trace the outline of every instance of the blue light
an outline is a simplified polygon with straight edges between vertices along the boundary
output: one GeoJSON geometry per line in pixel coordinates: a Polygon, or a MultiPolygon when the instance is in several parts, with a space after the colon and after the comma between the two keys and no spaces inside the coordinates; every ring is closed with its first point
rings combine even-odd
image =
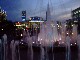
{"type": "Polygon", "coordinates": [[[25,19],[22,19],[22,21],[25,21],[25,19]]]}
{"type": "Polygon", "coordinates": [[[33,19],[34,21],[34,16],[33,19]]]}
{"type": "Polygon", "coordinates": [[[40,20],[40,18],[37,19],[40,20]]]}

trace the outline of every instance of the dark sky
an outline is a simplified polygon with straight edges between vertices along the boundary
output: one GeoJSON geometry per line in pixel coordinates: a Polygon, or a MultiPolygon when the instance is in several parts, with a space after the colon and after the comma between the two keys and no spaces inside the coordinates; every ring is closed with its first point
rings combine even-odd
{"type": "Polygon", "coordinates": [[[51,15],[53,20],[65,20],[71,18],[70,14],[71,16],[70,12],[72,12],[70,11],[76,8],[80,7],[80,0],[0,0],[0,5],[2,8],[3,9],[6,11],[7,11],[7,19],[14,21],[21,21],[21,12],[22,10],[26,10],[27,14],[27,16],[25,17],[29,18],[31,16],[42,16],[45,20],[45,15],[47,7],[48,1],[50,5],[51,10],[50,8],[51,12],[51,15]]]}

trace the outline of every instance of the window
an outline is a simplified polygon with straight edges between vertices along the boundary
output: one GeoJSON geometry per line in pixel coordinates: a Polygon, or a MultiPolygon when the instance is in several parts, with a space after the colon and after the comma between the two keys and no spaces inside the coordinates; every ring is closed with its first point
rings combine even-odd
{"type": "Polygon", "coordinates": [[[78,13],[78,11],[75,12],[78,13]]]}

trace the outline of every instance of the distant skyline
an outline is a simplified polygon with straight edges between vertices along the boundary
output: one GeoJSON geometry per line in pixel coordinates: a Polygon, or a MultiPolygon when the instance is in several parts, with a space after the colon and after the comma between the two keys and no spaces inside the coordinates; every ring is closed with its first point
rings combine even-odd
{"type": "Polygon", "coordinates": [[[7,11],[7,18],[8,20],[17,21],[21,21],[22,20],[21,17],[21,12],[24,10],[26,10],[27,16],[26,17],[28,18],[32,16],[40,16],[44,18],[45,20],[46,16],[47,5],[49,1],[50,7],[52,20],[61,20],[61,21],[71,18],[71,10],[73,10],[79,7],[80,7],[80,0],[44,0],[46,1],[42,0],[0,0],[0,5],[2,8],[3,9],[6,11],[7,11]]]}

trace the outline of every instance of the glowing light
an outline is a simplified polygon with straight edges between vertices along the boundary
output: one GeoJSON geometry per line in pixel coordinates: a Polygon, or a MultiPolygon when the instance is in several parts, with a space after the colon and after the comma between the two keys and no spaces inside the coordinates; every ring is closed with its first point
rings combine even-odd
{"type": "Polygon", "coordinates": [[[66,24],[65,27],[67,26],[66,24]]]}
{"type": "Polygon", "coordinates": [[[39,39],[38,40],[39,42],[39,39]]]}
{"type": "Polygon", "coordinates": [[[58,24],[57,23],[57,25],[58,25],[58,24]]]}
{"type": "Polygon", "coordinates": [[[27,24],[26,27],[28,27],[27,24]]]}
{"type": "Polygon", "coordinates": [[[22,42],[22,44],[23,44],[23,43],[22,42]]]}
{"type": "Polygon", "coordinates": [[[75,44],[76,46],[76,43],[75,44]]]}
{"type": "Polygon", "coordinates": [[[2,30],[3,30],[3,29],[2,28],[2,30]]]}
{"type": "Polygon", "coordinates": [[[45,22],[43,21],[28,21],[31,22],[45,22]]]}
{"type": "Polygon", "coordinates": [[[31,20],[33,18],[28,18],[31,20]]]}
{"type": "Polygon", "coordinates": [[[58,26],[59,28],[59,25],[58,26]]]}
{"type": "Polygon", "coordinates": [[[73,33],[72,34],[73,36],[73,33]]]}
{"type": "Polygon", "coordinates": [[[73,28],[73,25],[72,26],[73,28]]]}
{"type": "Polygon", "coordinates": [[[25,32],[25,29],[24,30],[25,32]]]}
{"type": "Polygon", "coordinates": [[[59,44],[61,44],[60,41],[59,44]]]}
{"type": "Polygon", "coordinates": [[[23,36],[22,33],[21,36],[23,36]]]}
{"type": "Polygon", "coordinates": [[[69,34],[68,32],[67,34],[69,34]]]}
{"type": "Polygon", "coordinates": [[[41,38],[41,40],[42,40],[42,39],[41,38]]]}
{"type": "Polygon", "coordinates": [[[35,43],[34,41],[33,44],[35,43]]]}
{"type": "Polygon", "coordinates": [[[61,41],[61,38],[60,39],[61,41]]]}
{"type": "Polygon", "coordinates": [[[72,44],[71,45],[72,47],[72,44]]]}
{"type": "Polygon", "coordinates": [[[23,41],[22,38],[21,41],[23,41]]]}
{"type": "Polygon", "coordinates": [[[20,25],[15,25],[18,26],[22,26],[20,25]]]}

